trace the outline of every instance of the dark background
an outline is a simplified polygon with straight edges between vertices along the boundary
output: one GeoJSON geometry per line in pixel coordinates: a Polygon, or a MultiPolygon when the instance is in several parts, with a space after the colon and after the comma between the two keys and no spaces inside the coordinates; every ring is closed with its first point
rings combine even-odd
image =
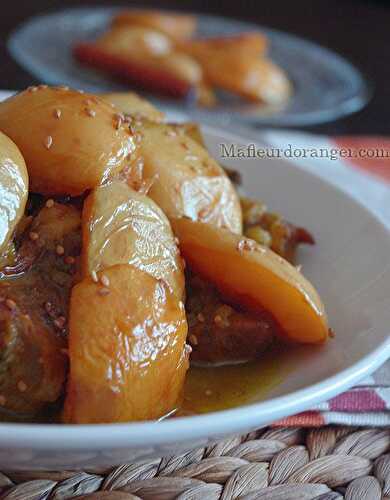
{"type": "MultiPolygon", "coordinates": [[[[171,7],[183,10],[193,10],[227,16],[238,19],[248,20],[306,37],[340,53],[352,61],[366,76],[374,84],[375,92],[371,101],[365,109],[349,117],[330,123],[313,127],[306,127],[306,130],[331,134],[378,134],[387,135],[390,131],[390,1],[338,0],[259,0],[245,1],[241,0],[223,1],[153,1],[147,0],[142,2],[138,0],[137,5],[171,7]]],[[[68,0],[11,0],[2,5],[0,17],[0,89],[21,89],[35,82],[32,76],[17,65],[7,53],[6,42],[9,33],[20,23],[29,17],[41,12],[79,5],[132,5],[131,1],[117,1],[111,2],[99,0],[84,1],[68,0]]]]}

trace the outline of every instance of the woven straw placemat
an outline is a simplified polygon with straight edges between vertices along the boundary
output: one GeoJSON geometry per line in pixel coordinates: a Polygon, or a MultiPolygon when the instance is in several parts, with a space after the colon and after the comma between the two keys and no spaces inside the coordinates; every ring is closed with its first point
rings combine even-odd
{"type": "Polygon", "coordinates": [[[390,499],[390,452],[390,429],[339,427],[325,427],[311,430],[300,428],[269,428],[226,440],[206,448],[199,448],[178,456],[130,463],[105,471],[22,472],[0,472],[0,500],[58,500],[77,498],[83,500],[157,500],[233,500],[339,500],[371,500],[390,499]]]}

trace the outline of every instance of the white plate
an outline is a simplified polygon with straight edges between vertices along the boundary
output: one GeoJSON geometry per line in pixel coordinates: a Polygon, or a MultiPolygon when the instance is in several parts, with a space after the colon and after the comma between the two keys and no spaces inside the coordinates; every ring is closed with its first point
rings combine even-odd
{"type": "MultiPolygon", "coordinates": [[[[264,397],[260,386],[258,400],[251,404],[233,409],[199,416],[180,418],[158,422],[106,425],[67,426],[53,425],[0,424],[0,469],[27,468],[72,469],[114,465],[139,458],[170,455],[197,446],[203,446],[225,435],[246,432],[281,418],[304,410],[345,390],[372,372],[390,356],[389,326],[390,322],[390,229],[366,208],[332,185],[299,167],[281,160],[224,160],[224,164],[242,171],[244,188],[249,195],[265,199],[272,208],[288,215],[289,219],[311,229],[317,240],[317,246],[300,253],[305,273],[318,288],[325,302],[336,337],[323,348],[295,348],[280,365],[290,367],[284,380],[264,397]]],[[[247,143],[244,139],[206,127],[204,131],[210,151],[218,158],[221,142],[247,143]]]]}

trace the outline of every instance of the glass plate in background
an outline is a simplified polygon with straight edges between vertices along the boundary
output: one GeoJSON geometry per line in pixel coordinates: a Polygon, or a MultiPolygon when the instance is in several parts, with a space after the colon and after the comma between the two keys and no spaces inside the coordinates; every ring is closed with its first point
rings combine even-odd
{"type": "MultiPolygon", "coordinates": [[[[198,15],[198,36],[214,36],[259,30],[266,35],[270,42],[269,57],[286,71],[294,89],[292,97],[284,108],[280,109],[245,102],[239,99],[222,95],[220,104],[212,109],[203,109],[191,103],[147,95],[157,106],[166,111],[184,111],[195,120],[227,126],[238,121],[245,125],[300,126],[330,121],[361,109],[368,101],[371,91],[359,71],[339,55],[313,43],[292,35],[249,23],[208,15],[198,15]]],[[[80,65],[72,58],[72,46],[77,42],[94,40],[107,29],[113,14],[124,8],[88,7],[70,9],[32,18],[14,32],[8,42],[8,47],[14,58],[37,78],[49,84],[63,84],[93,92],[130,90],[128,86],[116,82],[95,71],[80,65]]]]}

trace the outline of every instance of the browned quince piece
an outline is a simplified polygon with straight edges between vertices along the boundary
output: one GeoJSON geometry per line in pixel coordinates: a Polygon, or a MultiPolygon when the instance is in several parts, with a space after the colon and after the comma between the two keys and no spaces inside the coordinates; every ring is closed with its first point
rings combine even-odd
{"type": "Polygon", "coordinates": [[[329,332],[325,310],[318,293],[296,268],[269,249],[249,239],[241,237],[227,230],[182,218],[173,222],[173,228],[180,241],[180,248],[183,256],[193,271],[214,285],[225,299],[255,314],[262,315],[264,311],[271,315],[279,327],[281,338],[300,343],[320,343],[326,341],[329,332]]]}
{"type": "Polygon", "coordinates": [[[70,423],[124,422],[159,418],[175,410],[180,403],[185,374],[188,367],[188,354],[185,344],[187,329],[183,300],[183,280],[180,257],[176,249],[172,233],[164,215],[147,197],[139,194],[119,181],[95,189],[86,201],[83,217],[83,280],[72,289],[70,309],[70,331],[69,342],[70,372],[63,420],[70,423]]]}
{"type": "Polygon", "coordinates": [[[117,116],[117,111],[107,103],[95,96],[63,88],[51,88],[41,86],[28,89],[0,103],[0,129],[12,139],[21,151],[27,166],[30,182],[30,191],[47,195],[78,195],[101,184],[122,170],[134,156],[135,144],[134,138],[128,127],[125,127],[117,116]]]}
{"type": "MultiPolygon", "coordinates": [[[[64,416],[67,423],[97,423],[155,419],[161,417],[175,409],[179,403],[188,363],[184,348],[187,328],[183,306],[165,284],[133,266],[119,265],[105,269],[104,277],[109,280],[108,295],[102,293],[103,286],[88,277],[73,288],[70,309],[70,336],[69,340],[70,374],[64,416]]],[[[101,280],[104,274],[98,273],[101,280]]]]}
{"type": "Polygon", "coordinates": [[[119,264],[130,264],[165,282],[178,298],[183,299],[184,289],[184,280],[182,262],[168,219],[161,210],[150,198],[131,189],[124,182],[116,181],[93,191],[85,201],[83,211],[83,242],[82,269],[85,276],[119,264]]]}
{"type": "Polygon", "coordinates": [[[242,232],[242,215],[238,196],[232,184],[223,170],[204,148],[187,135],[173,125],[152,123],[144,121],[141,126],[142,140],[140,144],[140,153],[144,160],[144,176],[154,180],[148,195],[163,209],[169,218],[184,216],[210,224],[226,227],[237,234],[242,232]]]}

